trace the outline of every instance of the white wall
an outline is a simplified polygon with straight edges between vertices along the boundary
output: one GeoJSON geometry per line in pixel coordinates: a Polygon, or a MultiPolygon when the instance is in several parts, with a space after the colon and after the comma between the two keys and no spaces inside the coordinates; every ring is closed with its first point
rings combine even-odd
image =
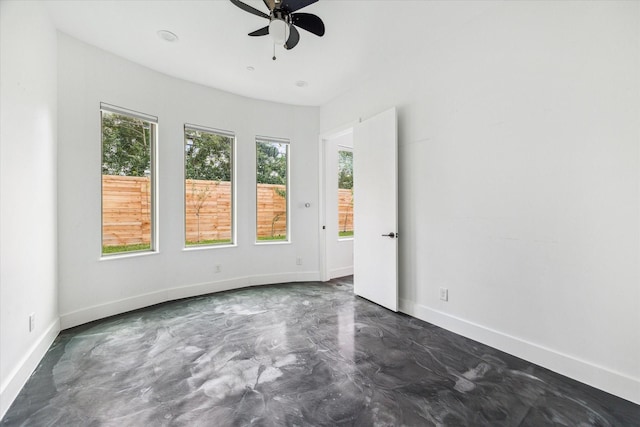
{"type": "Polygon", "coordinates": [[[19,2],[1,1],[0,6],[0,287],[0,414],[1,418],[59,331],[57,302],[56,231],[56,33],[40,2],[19,2]],[[35,314],[35,330],[29,332],[29,316],[35,314]]]}
{"type": "MultiPolygon", "coordinates": [[[[638,2],[486,2],[484,11],[471,20],[455,24],[438,37],[412,41],[416,51],[404,57],[399,49],[384,67],[375,70],[354,89],[321,108],[320,126],[323,133],[361,117],[368,117],[393,105],[399,106],[400,235],[400,291],[402,311],[499,348],[640,404],[640,303],[639,244],[640,16],[638,2]],[[438,300],[439,287],[449,288],[449,303],[438,300]]],[[[416,4],[411,16],[428,16],[434,21],[465,7],[465,3],[416,4]]]]}
{"type": "Polygon", "coordinates": [[[291,106],[253,100],[186,82],[158,73],[80,42],[64,34],[59,34],[59,154],[58,158],[60,307],[62,328],[68,327],[105,316],[167,300],[247,285],[318,279],[318,273],[318,194],[318,142],[319,108],[291,106]],[[158,173],[159,177],[159,254],[101,260],[100,145],[99,102],[106,102],[159,117],[158,173]],[[237,137],[237,176],[238,246],[233,248],[184,250],[183,165],[183,123],[190,123],[234,131],[237,137]],[[291,142],[291,244],[255,245],[255,135],[289,138],[291,142]],[[303,265],[296,265],[296,257],[302,257],[303,265]],[[221,265],[221,273],[215,273],[216,264],[221,265]],[[313,208],[304,208],[305,202],[310,202],[313,208]]]}

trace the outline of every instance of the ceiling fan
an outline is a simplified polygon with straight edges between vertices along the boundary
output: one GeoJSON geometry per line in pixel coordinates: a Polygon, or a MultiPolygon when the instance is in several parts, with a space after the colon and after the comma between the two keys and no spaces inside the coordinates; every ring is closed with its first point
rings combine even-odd
{"type": "MultiPolygon", "coordinates": [[[[316,15],[307,13],[293,13],[295,12],[318,1],[319,0],[263,0],[270,12],[269,15],[263,12],[238,0],[230,0],[233,4],[247,12],[269,20],[269,25],[252,32],[247,35],[252,36],[259,36],[270,35],[274,41],[274,45],[283,45],[285,49],[290,50],[298,44],[300,35],[296,27],[299,27],[316,35],[322,37],[325,32],[324,22],[316,15]]],[[[273,59],[276,60],[275,53],[273,59]]]]}

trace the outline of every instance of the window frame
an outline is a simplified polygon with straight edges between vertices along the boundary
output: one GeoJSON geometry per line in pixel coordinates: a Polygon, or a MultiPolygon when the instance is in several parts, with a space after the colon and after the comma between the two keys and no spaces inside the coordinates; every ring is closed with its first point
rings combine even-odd
{"type": "Polygon", "coordinates": [[[263,136],[257,135],[254,140],[254,146],[255,162],[254,166],[255,190],[255,209],[254,211],[255,217],[254,237],[256,245],[284,245],[292,243],[291,214],[291,199],[290,195],[291,181],[291,143],[290,139],[286,138],[263,136]],[[258,181],[257,177],[258,167],[258,143],[266,143],[285,144],[287,148],[286,153],[286,179],[285,190],[286,198],[285,202],[286,214],[285,216],[286,220],[286,238],[282,240],[259,240],[258,235],[258,181]]]}
{"type": "MultiPolygon", "coordinates": [[[[338,214],[338,221],[337,225],[338,235],[337,237],[338,241],[352,241],[355,236],[355,224],[353,224],[353,206],[351,214],[352,215],[353,233],[351,236],[340,236],[340,224],[339,205],[340,207],[339,196],[340,191],[339,184],[339,179],[338,181],[338,185],[336,189],[338,198],[337,202],[338,214]]],[[[350,152],[352,157],[352,163],[353,161],[353,155],[354,151],[353,148],[345,145],[337,145],[337,153],[338,157],[337,161],[338,169],[338,174],[340,171],[340,152],[350,152]]],[[[353,185],[351,189],[352,195],[352,205],[354,196],[355,197],[353,185]]]]}
{"type": "Polygon", "coordinates": [[[157,192],[158,191],[157,178],[157,155],[159,126],[158,117],[152,115],[106,103],[100,102],[99,108],[100,120],[100,127],[99,131],[100,137],[100,259],[103,260],[155,254],[159,252],[157,192]],[[103,126],[104,112],[127,116],[141,120],[150,124],[150,165],[149,169],[150,201],[150,222],[149,249],[145,249],[110,253],[105,254],[103,251],[104,247],[104,195],[102,167],[104,162],[103,153],[104,145],[103,126]]]}
{"type": "Polygon", "coordinates": [[[192,251],[221,248],[237,246],[237,212],[236,205],[237,201],[236,194],[236,157],[237,139],[235,133],[231,131],[189,123],[184,123],[183,128],[183,211],[183,250],[188,251],[192,251]],[[186,198],[187,194],[186,181],[186,170],[187,160],[186,155],[187,137],[186,133],[187,129],[214,134],[226,137],[231,138],[231,180],[230,184],[231,188],[231,242],[225,243],[216,243],[187,245],[187,209],[186,198]]]}

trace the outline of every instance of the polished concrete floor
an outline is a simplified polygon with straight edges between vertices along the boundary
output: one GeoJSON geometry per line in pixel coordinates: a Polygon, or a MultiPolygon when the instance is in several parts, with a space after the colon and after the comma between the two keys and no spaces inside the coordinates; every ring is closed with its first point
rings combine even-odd
{"type": "Polygon", "coordinates": [[[640,406],[566,378],[522,360],[405,315],[396,314],[353,295],[351,277],[326,283],[285,284],[232,291],[163,304],[85,325],[61,333],[0,424],[6,426],[418,426],[640,426],[640,406]]]}

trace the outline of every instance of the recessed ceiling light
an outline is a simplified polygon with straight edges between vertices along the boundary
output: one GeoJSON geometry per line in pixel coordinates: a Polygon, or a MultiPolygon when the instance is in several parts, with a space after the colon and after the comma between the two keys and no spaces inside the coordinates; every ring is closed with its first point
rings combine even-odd
{"type": "Polygon", "coordinates": [[[300,80],[295,83],[295,85],[298,87],[304,87],[308,86],[308,82],[301,80],[300,80]]]}
{"type": "Polygon", "coordinates": [[[246,69],[251,72],[252,71],[253,71],[256,69],[252,66],[247,66],[246,69]]]}
{"type": "Polygon", "coordinates": [[[159,37],[168,42],[175,42],[178,40],[178,36],[174,33],[170,31],[166,30],[159,30],[157,33],[159,37]]]}

